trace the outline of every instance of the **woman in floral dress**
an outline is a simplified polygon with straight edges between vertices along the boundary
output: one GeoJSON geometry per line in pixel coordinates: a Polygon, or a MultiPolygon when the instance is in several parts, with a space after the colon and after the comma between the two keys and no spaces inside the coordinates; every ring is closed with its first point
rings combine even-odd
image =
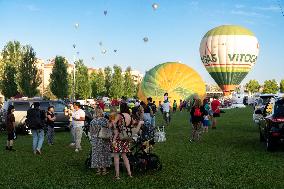
{"type": "Polygon", "coordinates": [[[119,136],[120,131],[121,133],[121,128],[124,123],[127,127],[128,126],[132,124],[132,118],[131,118],[129,109],[126,103],[121,103],[120,108],[120,114],[118,114],[113,122],[113,129],[114,133],[112,141],[112,150],[114,155],[115,175],[115,179],[120,179],[119,174],[119,155],[120,153],[122,157],[129,177],[132,177],[129,161],[126,154],[131,151],[130,150],[130,142],[127,140],[121,140],[119,136]]]}
{"type": "Polygon", "coordinates": [[[107,119],[103,117],[103,112],[100,108],[96,108],[95,113],[96,117],[92,120],[91,124],[90,131],[92,142],[92,155],[91,168],[97,168],[97,174],[100,175],[100,174],[105,175],[107,174],[107,170],[106,168],[110,167],[111,163],[111,157],[110,140],[108,139],[103,139],[98,137],[99,132],[102,127],[106,127],[108,128],[109,123],[107,119]]]}

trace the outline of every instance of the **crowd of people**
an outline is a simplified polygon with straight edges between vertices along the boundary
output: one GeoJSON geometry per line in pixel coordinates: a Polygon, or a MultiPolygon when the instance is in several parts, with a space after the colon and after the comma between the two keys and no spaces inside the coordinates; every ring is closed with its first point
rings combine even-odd
{"type": "MultiPolygon", "coordinates": [[[[130,152],[130,147],[131,141],[124,138],[122,134],[126,128],[131,128],[137,131],[142,127],[149,124],[155,128],[156,122],[156,116],[157,110],[159,108],[162,114],[167,127],[171,121],[171,112],[176,113],[178,106],[175,99],[171,108],[168,93],[165,93],[163,102],[159,101],[159,107],[157,108],[155,101],[154,102],[150,96],[147,100],[147,102],[139,101],[127,103],[125,97],[121,100],[118,111],[116,106],[110,106],[110,112],[106,115],[104,111],[104,105],[98,103],[94,112],[93,119],[90,123],[90,139],[92,146],[91,168],[97,169],[97,175],[108,175],[108,169],[112,164],[112,157],[115,170],[115,179],[120,179],[119,162],[121,156],[123,160],[128,176],[132,177],[129,161],[126,154],[130,152]]],[[[208,127],[216,128],[216,117],[220,117],[220,103],[216,97],[210,104],[208,100],[201,101],[196,95],[192,101],[180,101],[179,108],[180,112],[185,108],[189,109],[190,115],[190,122],[192,126],[191,138],[190,139],[191,142],[200,140],[200,136],[201,132],[208,132],[208,127]]],[[[55,133],[54,129],[56,117],[53,106],[48,107],[47,112],[40,110],[40,102],[34,102],[32,108],[27,111],[27,124],[31,130],[33,138],[32,147],[33,153],[41,156],[45,133],[45,128],[47,128],[47,142],[50,146],[54,145],[55,133]]],[[[65,110],[65,116],[69,117],[70,123],[71,142],[70,145],[78,153],[82,150],[81,143],[82,136],[85,123],[85,112],[81,109],[79,101],[71,104],[65,110]]],[[[6,123],[8,136],[6,150],[15,151],[13,147],[15,136],[15,118],[13,114],[15,109],[11,104],[8,109],[6,123]]]]}

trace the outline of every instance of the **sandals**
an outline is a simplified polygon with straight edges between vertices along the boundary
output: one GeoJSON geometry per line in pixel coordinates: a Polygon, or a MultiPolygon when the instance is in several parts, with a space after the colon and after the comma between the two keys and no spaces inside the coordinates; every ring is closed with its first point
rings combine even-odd
{"type": "Polygon", "coordinates": [[[116,176],[112,179],[116,180],[120,180],[120,177],[118,176],[116,176]]]}
{"type": "Polygon", "coordinates": [[[96,175],[101,175],[102,174],[100,170],[97,170],[96,175]]]}
{"type": "Polygon", "coordinates": [[[104,170],[100,173],[104,176],[107,175],[109,172],[106,170],[104,170]]]}

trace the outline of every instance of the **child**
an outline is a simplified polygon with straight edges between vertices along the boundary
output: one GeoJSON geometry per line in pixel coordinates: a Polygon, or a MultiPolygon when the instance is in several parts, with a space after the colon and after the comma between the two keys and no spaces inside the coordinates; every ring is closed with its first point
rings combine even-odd
{"type": "Polygon", "coordinates": [[[210,122],[209,117],[210,117],[207,111],[205,111],[204,114],[203,119],[204,117],[203,122],[203,132],[205,133],[206,132],[207,133],[208,132],[208,128],[210,124],[210,122]]]}

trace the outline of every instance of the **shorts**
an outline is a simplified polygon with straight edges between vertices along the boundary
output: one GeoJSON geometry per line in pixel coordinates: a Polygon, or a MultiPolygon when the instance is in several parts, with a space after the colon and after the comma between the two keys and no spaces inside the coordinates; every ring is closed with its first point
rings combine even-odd
{"type": "Polygon", "coordinates": [[[9,132],[8,134],[8,138],[6,139],[10,140],[14,140],[15,136],[15,133],[13,132],[9,132]]]}
{"type": "Polygon", "coordinates": [[[220,113],[213,113],[213,117],[220,117],[220,113]]]}
{"type": "Polygon", "coordinates": [[[208,120],[204,120],[203,123],[203,127],[208,127],[210,125],[210,121],[208,120]]]}

